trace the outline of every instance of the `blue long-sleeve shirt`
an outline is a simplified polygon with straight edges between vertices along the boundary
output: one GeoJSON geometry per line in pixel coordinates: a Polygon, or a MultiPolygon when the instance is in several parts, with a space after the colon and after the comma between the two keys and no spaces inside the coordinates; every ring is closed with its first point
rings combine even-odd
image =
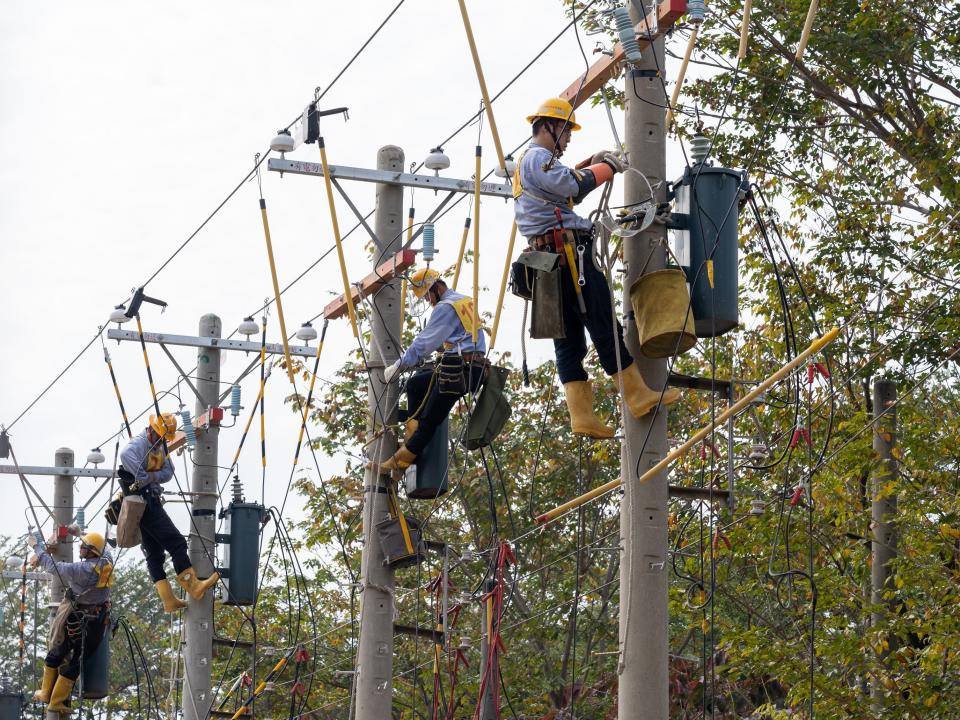
{"type": "Polygon", "coordinates": [[[137,484],[142,489],[152,485],[157,485],[168,482],[173,476],[174,468],[171,460],[164,452],[164,446],[161,440],[152,444],[148,436],[148,432],[146,429],[130,440],[121,453],[120,458],[122,467],[134,476],[137,484]]]}
{"type": "Polygon", "coordinates": [[[527,238],[547,233],[556,226],[555,208],[560,208],[562,221],[564,228],[576,230],[589,230],[593,227],[590,221],[576,214],[569,206],[569,199],[579,196],[580,190],[574,170],[556,161],[550,170],[544,170],[544,166],[551,160],[552,152],[533,141],[524,152],[519,167],[520,184],[524,192],[515,201],[515,217],[519,232],[527,238]]]}
{"type": "Polygon", "coordinates": [[[43,570],[55,577],[59,577],[65,586],[69,587],[78,603],[85,604],[100,604],[110,599],[110,587],[97,588],[103,573],[112,571],[105,566],[113,564],[109,551],[105,550],[102,557],[92,557],[73,562],[56,561],[47,551],[44,544],[38,543],[34,548],[43,570]]]}
{"type": "Polygon", "coordinates": [[[467,352],[476,351],[484,354],[486,350],[484,333],[482,329],[477,334],[477,343],[474,344],[471,333],[465,329],[454,307],[448,303],[467,297],[448,288],[441,297],[441,301],[433,310],[425,328],[414,340],[400,359],[401,370],[418,364],[435,351],[441,349],[445,342],[452,345],[450,352],[467,352]]]}

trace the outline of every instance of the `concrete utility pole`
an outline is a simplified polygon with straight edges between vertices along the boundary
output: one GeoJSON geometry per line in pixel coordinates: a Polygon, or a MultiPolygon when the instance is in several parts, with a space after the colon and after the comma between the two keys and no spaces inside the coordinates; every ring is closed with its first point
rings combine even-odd
{"type": "MultiPolygon", "coordinates": [[[[377,537],[376,524],[386,518],[388,513],[388,496],[381,489],[388,480],[379,476],[377,471],[368,468],[364,475],[363,542],[360,579],[361,587],[360,629],[356,683],[356,720],[382,720],[392,717],[392,674],[394,599],[394,571],[384,565],[384,556],[377,537]]],[[[398,283],[392,281],[371,297],[375,310],[371,315],[371,344],[367,355],[369,369],[367,436],[372,439],[387,424],[395,422],[397,393],[396,385],[386,386],[383,382],[383,368],[399,358],[400,306],[398,283]]],[[[374,268],[400,250],[402,243],[403,217],[403,190],[401,186],[378,183],[376,187],[375,244],[374,268]]],[[[378,151],[377,169],[399,173],[404,170],[404,153],[398,146],[385,146],[378,151]]],[[[396,451],[396,439],[386,434],[381,439],[372,443],[370,461],[381,464],[396,451]]]]}
{"type": "MultiPolygon", "coordinates": [[[[873,390],[874,423],[873,450],[880,463],[872,484],[872,538],[871,603],[875,606],[886,606],[887,612],[875,610],[870,620],[874,626],[882,623],[891,613],[895,613],[896,600],[883,598],[883,594],[894,588],[894,576],[889,564],[897,557],[898,534],[897,525],[897,497],[895,493],[881,495],[885,485],[896,482],[899,474],[898,463],[895,454],[897,427],[897,415],[896,411],[897,389],[895,382],[878,378],[874,383],[873,390]]],[[[872,695],[876,706],[882,706],[883,689],[874,684],[872,695]]],[[[882,656],[896,649],[894,634],[887,638],[889,648],[882,656]]]]}
{"type": "MultiPolygon", "coordinates": [[[[661,408],[653,420],[653,412],[638,420],[625,410],[621,466],[624,494],[621,509],[620,541],[623,551],[620,574],[619,640],[620,644],[618,717],[622,720],[668,720],[668,575],[667,568],[668,534],[667,530],[668,472],[642,484],[636,482],[638,462],[641,474],[662,459],[667,453],[666,408],[661,408]]],[[[656,193],[655,202],[665,202],[665,133],[664,94],[657,68],[664,68],[664,40],[660,38],[643,51],[642,61],[627,74],[625,140],[630,163],[644,174],[656,193]]],[[[646,264],[645,273],[664,268],[666,227],[655,224],[624,243],[625,276],[624,289],[626,294],[646,264]]],[[[667,361],[646,359],[640,352],[636,324],[631,315],[626,328],[626,343],[649,387],[661,388],[667,376],[667,361]]],[[[625,204],[641,202],[648,197],[647,185],[632,172],[625,175],[625,204]]],[[[640,20],[631,8],[634,23],[640,20]]],[[[629,309],[629,297],[624,304],[629,309]]]]}
{"type": "MultiPolygon", "coordinates": [[[[491,626],[495,621],[492,610],[492,597],[488,597],[481,605],[482,610],[481,617],[480,671],[481,683],[483,678],[488,676],[488,658],[491,626]]],[[[492,668],[489,672],[489,676],[481,701],[479,720],[496,720],[495,692],[499,692],[499,668],[495,654],[492,668]]],[[[484,586],[484,593],[489,594],[493,591],[496,585],[495,581],[487,581],[484,586]]]]}
{"type": "MultiPolygon", "coordinates": [[[[214,572],[218,447],[219,424],[210,423],[206,430],[197,434],[197,445],[193,454],[194,467],[191,485],[191,520],[189,540],[189,558],[199,578],[207,578],[214,572]]],[[[200,602],[189,597],[185,617],[184,665],[186,684],[184,690],[183,712],[185,720],[205,720],[208,716],[212,701],[211,690],[211,673],[213,649],[213,616],[214,594],[211,590],[200,602]]],[[[204,347],[198,350],[196,388],[203,402],[198,399],[195,408],[195,416],[199,417],[209,409],[219,405],[220,349],[204,347]]],[[[200,319],[199,332],[200,337],[220,338],[222,334],[221,319],[215,315],[207,314],[200,319]]]]}
{"type": "MultiPolygon", "coordinates": [[[[60,527],[65,527],[71,524],[73,519],[74,493],[74,478],[70,475],[56,475],[54,481],[54,500],[52,509],[55,515],[56,523],[55,531],[60,527]]],[[[53,555],[56,561],[73,562],[73,542],[58,542],[53,555]]],[[[59,467],[74,467],[74,451],[69,448],[59,448],[55,453],[55,459],[54,466],[59,467]]],[[[63,598],[64,588],[55,573],[51,580],[50,591],[51,613],[63,598]]]]}

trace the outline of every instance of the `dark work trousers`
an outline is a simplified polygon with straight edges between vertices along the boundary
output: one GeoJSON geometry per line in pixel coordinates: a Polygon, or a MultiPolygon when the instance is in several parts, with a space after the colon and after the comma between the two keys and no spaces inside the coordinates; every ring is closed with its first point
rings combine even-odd
{"type": "MultiPolygon", "coordinates": [[[[418,428],[405,444],[406,448],[416,456],[421,455],[439,426],[448,415],[458,400],[468,392],[477,392],[483,383],[485,375],[485,366],[481,361],[463,362],[464,392],[443,392],[438,378],[432,368],[420,369],[406,383],[407,405],[411,418],[416,418],[419,423],[418,428]]],[[[445,366],[449,368],[454,357],[458,361],[460,356],[447,356],[443,357],[445,366]]]]}
{"type": "MultiPolygon", "coordinates": [[[[562,309],[565,328],[565,338],[554,340],[558,374],[562,383],[588,380],[588,375],[583,366],[587,351],[585,328],[589,333],[604,371],[611,376],[633,363],[633,359],[624,344],[622,326],[617,319],[614,332],[614,316],[611,301],[611,292],[604,274],[595,267],[592,258],[591,234],[587,231],[579,231],[577,235],[577,243],[585,245],[581,275],[585,282],[581,289],[587,313],[585,319],[581,316],[572,278],[568,267],[561,268],[561,283],[562,309]],[[619,343],[620,365],[618,369],[616,349],[619,343]]],[[[579,257],[574,246],[574,257],[579,257]]]]}
{"type": "Polygon", "coordinates": [[[82,660],[92,656],[103,639],[109,620],[109,608],[107,604],[97,606],[79,607],[71,612],[67,618],[63,641],[50,648],[44,663],[49,667],[60,667],[59,674],[75,682],[79,675],[82,660]]]}
{"type": "MultiPolygon", "coordinates": [[[[140,528],[142,536],[141,548],[145,558],[149,574],[153,582],[166,579],[164,567],[165,552],[169,554],[177,574],[192,566],[187,554],[187,543],[164,509],[159,496],[148,489],[139,493],[145,501],[145,509],[140,521],[140,528]]],[[[122,467],[119,473],[124,492],[129,494],[129,485],[135,478],[122,467]]]]}

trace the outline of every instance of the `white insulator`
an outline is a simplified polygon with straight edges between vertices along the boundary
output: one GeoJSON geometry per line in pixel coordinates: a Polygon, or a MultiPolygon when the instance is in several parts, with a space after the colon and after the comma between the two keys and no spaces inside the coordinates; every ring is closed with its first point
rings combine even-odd
{"type": "Polygon", "coordinates": [[[296,335],[297,338],[306,343],[316,339],[318,336],[317,330],[312,325],[309,321],[303,323],[301,327],[297,330],[296,335]]]}
{"type": "Polygon", "coordinates": [[[495,171],[495,175],[502,178],[512,178],[516,169],[516,163],[512,155],[509,155],[504,158],[506,169],[498,166],[495,171]]]}
{"type": "Polygon", "coordinates": [[[282,153],[290,152],[295,149],[295,143],[293,138],[288,130],[280,130],[270,143],[271,150],[282,153]]]}
{"type": "Polygon", "coordinates": [[[753,498],[750,503],[750,514],[756,516],[762,516],[765,512],[765,505],[764,501],[760,498],[753,498]]]}
{"type": "Polygon", "coordinates": [[[103,453],[100,448],[95,448],[91,450],[86,459],[88,464],[98,465],[101,463],[105,462],[105,457],[103,453]]]}
{"type": "Polygon", "coordinates": [[[115,307],[115,309],[111,312],[109,320],[110,322],[114,322],[118,324],[123,324],[131,319],[125,314],[126,310],[125,306],[122,304],[115,307]]]}
{"type": "Polygon", "coordinates": [[[711,139],[698,133],[690,140],[691,152],[691,157],[693,164],[699,164],[704,162],[708,157],[711,147],[711,139]]]}
{"type": "Polygon", "coordinates": [[[687,0],[687,20],[691,25],[698,26],[704,22],[706,9],[704,0],[687,0]]]}
{"type": "Polygon", "coordinates": [[[748,457],[752,462],[759,462],[765,460],[768,456],[768,452],[766,446],[760,443],[755,443],[750,446],[748,457]]]}
{"type": "Polygon", "coordinates": [[[443,148],[438,146],[432,149],[424,162],[424,166],[429,169],[434,171],[438,174],[440,170],[446,169],[450,167],[450,158],[443,152],[443,148]]]}
{"type": "Polygon", "coordinates": [[[468,636],[460,636],[458,648],[463,651],[468,650],[472,648],[472,639],[468,636]]]}
{"type": "Polygon", "coordinates": [[[260,329],[259,325],[254,321],[252,317],[245,317],[238,327],[238,331],[239,333],[248,337],[258,332],[260,329]]]}

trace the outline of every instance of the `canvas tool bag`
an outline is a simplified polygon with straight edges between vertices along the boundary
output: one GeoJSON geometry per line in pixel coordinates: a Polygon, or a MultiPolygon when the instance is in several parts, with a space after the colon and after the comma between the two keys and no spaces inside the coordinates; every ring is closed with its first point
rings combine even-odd
{"type": "Polygon", "coordinates": [[[116,539],[118,548],[130,548],[139,545],[142,540],[140,526],[140,521],[145,511],[146,501],[139,495],[126,495],[123,499],[116,530],[116,539]]]}

